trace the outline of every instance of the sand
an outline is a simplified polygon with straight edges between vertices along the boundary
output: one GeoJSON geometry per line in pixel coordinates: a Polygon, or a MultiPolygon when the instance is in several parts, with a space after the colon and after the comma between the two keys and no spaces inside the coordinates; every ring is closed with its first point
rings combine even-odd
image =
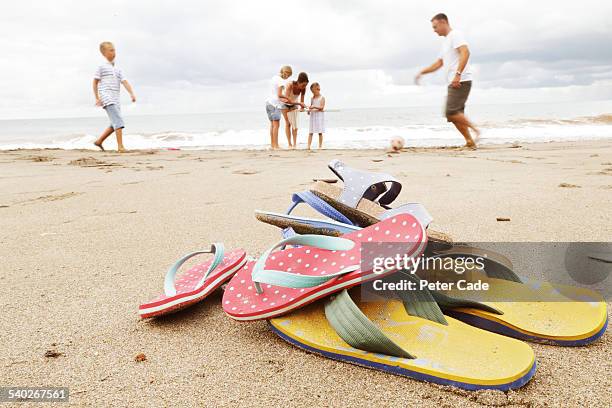
{"type": "Polygon", "coordinates": [[[142,322],[137,315],[138,305],[161,291],[165,269],[182,254],[220,240],[228,247],[242,247],[255,256],[279,238],[278,229],[255,221],[253,210],[285,211],[290,193],[308,188],[312,178],[330,178],[326,163],[334,157],[353,165],[394,174],[405,184],[398,202],[421,201],[435,218],[433,227],[460,240],[481,241],[510,240],[517,241],[612,240],[612,146],[601,141],[489,147],[474,152],[449,149],[421,149],[390,155],[380,151],[266,152],[176,151],[134,152],[122,155],[112,152],[46,150],[0,151],[0,333],[0,386],[69,386],[71,406],[408,406],[412,403],[428,407],[498,405],[531,406],[609,406],[612,402],[611,334],[588,347],[566,348],[533,344],[539,364],[535,378],[524,389],[508,392],[464,392],[333,361],[298,350],[271,333],[265,322],[241,323],[224,316],[218,292],[197,306],[163,319],[142,322]]]}

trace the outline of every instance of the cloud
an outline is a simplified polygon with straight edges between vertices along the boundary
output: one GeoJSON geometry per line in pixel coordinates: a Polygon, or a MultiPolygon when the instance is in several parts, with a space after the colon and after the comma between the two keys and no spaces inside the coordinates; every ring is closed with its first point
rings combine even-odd
{"type": "MultiPolygon", "coordinates": [[[[387,106],[392,103],[432,103],[440,96],[411,86],[415,71],[436,59],[441,40],[431,30],[429,19],[436,12],[445,11],[450,17],[452,25],[463,29],[469,40],[477,75],[476,87],[499,91],[503,89],[525,90],[558,87],[579,86],[591,97],[605,97],[605,92],[598,93],[597,81],[609,80],[612,63],[612,49],[606,41],[612,36],[611,4],[593,0],[564,4],[550,1],[472,2],[470,6],[450,1],[417,3],[386,0],[280,2],[267,0],[255,2],[230,0],[216,1],[149,2],[109,0],[97,7],[82,1],[59,0],[54,2],[15,2],[3,4],[0,16],[0,74],[4,80],[0,84],[0,118],[39,116],[72,116],[98,114],[92,105],[91,77],[101,58],[96,47],[101,40],[114,40],[118,51],[118,61],[135,87],[140,100],[133,109],[135,113],[176,113],[208,110],[259,109],[267,93],[267,81],[282,64],[291,63],[296,71],[304,70],[324,80],[330,103],[340,107],[387,106]],[[411,95],[410,101],[402,101],[397,95],[411,95]]],[[[438,74],[425,82],[442,87],[443,79],[438,74]]]]}

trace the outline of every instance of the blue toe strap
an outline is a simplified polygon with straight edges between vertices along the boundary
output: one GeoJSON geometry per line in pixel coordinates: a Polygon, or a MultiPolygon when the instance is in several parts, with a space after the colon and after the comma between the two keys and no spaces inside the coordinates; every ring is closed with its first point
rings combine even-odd
{"type": "Polygon", "coordinates": [[[314,209],[321,214],[336,221],[346,224],[353,225],[353,223],[345,216],[326,202],[310,191],[303,191],[292,195],[292,204],[287,211],[286,214],[290,214],[295,207],[301,203],[307,203],[314,209]]]}

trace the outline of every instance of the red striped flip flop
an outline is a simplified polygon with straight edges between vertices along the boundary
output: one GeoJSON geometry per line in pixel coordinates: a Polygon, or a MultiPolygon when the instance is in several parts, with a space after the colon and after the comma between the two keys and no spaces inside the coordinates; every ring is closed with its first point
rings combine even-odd
{"type": "Polygon", "coordinates": [[[164,315],[177,311],[199,302],[228,280],[241,268],[246,264],[246,252],[240,248],[225,254],[223,244],[213,243],[210,250],[197,251],[188,254],[179,259],[167,272],[164,284],[164,293],[154,299],[139,306],[139,314],[141,318],[146,318],[164,315]],[[210,253],[214,255],[213,259],[197,265],[188,270],[177,278],[177,271],[189,258],[204,253],[210,253]]]}

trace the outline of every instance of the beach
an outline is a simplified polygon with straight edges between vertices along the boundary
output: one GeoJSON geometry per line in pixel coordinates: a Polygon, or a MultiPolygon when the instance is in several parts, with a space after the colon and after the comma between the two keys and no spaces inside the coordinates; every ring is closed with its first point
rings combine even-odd
{"type": "Polygon", "coordinates": [[[326,164],[335,157],[355,167],[394,174],[404,185],[397,203],[421,202],[434,217],[432,227],[450,235],[457,241],[612,241],[612,145],[609,140],[487,145],[475,152],[447,148],[412,148],[395,155],[381,150],[265,151],[143,150],[122,154],[110,151],[34,149],[0,151],[0,212],[1,274],[0,365],[3,385],[70,387],[70,405],[81,406],[409,406],[610,406],[612,383],[611,335],[607,333],[590,346],[571,348],[533,344],[539,365],[534,379],[520,390],[470,392],[431,384],[326,359],[295,348],[272,333],[266,322],[236,322],[223,314],[220,291],[187,310],[157,320],[140,320],[137,306],[161,293],[165,271],[182,254],[222,241],[228,249],[240,247],[255,257],[279,239],[279,229],[256,221],[254,209],[284,212],[290,204],[290,194],[307,189],[314,178],[332,178],[326,164]]]}

